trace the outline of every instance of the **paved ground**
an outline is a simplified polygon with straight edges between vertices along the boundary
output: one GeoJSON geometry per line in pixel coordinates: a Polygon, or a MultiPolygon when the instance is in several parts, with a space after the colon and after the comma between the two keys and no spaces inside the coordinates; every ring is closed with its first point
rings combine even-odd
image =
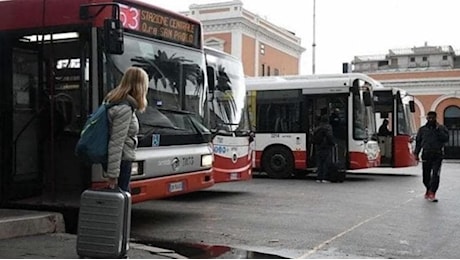
{"type": "MultiPolygon", "coordinates": [[[[59,259],[75,259],[79,258],[76,252],[76,235],[73,235],[65,233],[49,233],[45,234],[26,236],[0,240],[0,258],[5,259],[36,259],[40,258],[59,259]]],[[[130,243],[130,249],[128,253],[128,258],[141,259],[180,259],[185,257],[181,256],[170,250],[142,245],[140,244],[130,243]]]]}
{"type": "MultiPolygon", "coordinates": [[[[79,258],[76,252],[76,235],[73,235],[65,233],[65,225],[63,216],[60,213],[24,210],[0,209],[0,258],[18,259],[19,258],[51,258],[72,259],[79,258]]],[[[130,243],[129,258],[181,259],[186,257],[177,254],[173,251],[166,249],[142,245],[143,244],[130,243]]],[[[374,173],[397,174],[401,169],[383,168],[377,168],[375,169],[370,169],[351,171],[356,174],[363,172],[369,173],[375,171],[374,173]]],[[[414,174],[420,174],[420,170],[416,168],[405,169],[414,174]]],[[[458,163],[459,161],[448,161],[451,163],[458,163]]]]}
{"type": "MultiPolygon", "coordinates": [[[[26,258],[30,259],[45,258],[74,259],[79,258],[76,251],[76,235],[64,233],[65,225],[63,217],[60,213],[23,210],[0,209],[0,258],[5,259],[15,259],[26,258]]],[[[153,258],[158,259],[179,259],[186,258],[170,250],[133,243],[130,243],[130,249],[128,253],[128,258],[142,259],[149,259],[153,258]]]]}

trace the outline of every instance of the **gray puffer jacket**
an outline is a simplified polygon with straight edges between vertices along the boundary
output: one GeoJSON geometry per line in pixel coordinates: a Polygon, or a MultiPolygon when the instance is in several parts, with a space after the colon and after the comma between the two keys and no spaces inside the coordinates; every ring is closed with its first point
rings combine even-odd
{"type": "Polygon", "coordinates": [[[104,175],[104,177],[119,178],[121,160],[131,161],[135,160],[135,151],[137,147],[137,136],[139,129],[139,125],[137,117],[133,110],[138,108],[138,104],[134,98],[128,95],[127,100],[130,104],[119,104],[111,107],[108,111],[109,119],[111,122],[111,129],[110,138],[108,146],[108,158],[107,171],[104,175]]]}

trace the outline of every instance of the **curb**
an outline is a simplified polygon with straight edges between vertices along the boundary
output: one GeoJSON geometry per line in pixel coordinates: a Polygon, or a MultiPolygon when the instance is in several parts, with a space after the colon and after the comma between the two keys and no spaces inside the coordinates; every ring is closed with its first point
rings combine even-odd
{"type": "Polygon", "coordinates": [[[65,224],[63,216],[61,213],[51,212],[44,212],[24,210],[0,209],[0,239],[3,239],[41,234],[50,233],[65,233],[65,224]]]}

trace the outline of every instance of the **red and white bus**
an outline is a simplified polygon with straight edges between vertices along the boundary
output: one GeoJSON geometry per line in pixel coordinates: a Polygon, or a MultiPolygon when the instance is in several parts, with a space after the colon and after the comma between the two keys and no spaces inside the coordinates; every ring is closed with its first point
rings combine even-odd
{"type": "Polygon", "coordinates": [[[377,126],[381,125],[385,119],[389,121],[388,129],[392,134],[385,136],[378,136],[378,140],[381,154],[381,167],[399,167],[416,166],[418,163],[413,154],[415,147],[415,137],[417,130],[414,116],[415,108],[414,97],[402,89],[391,87],[382,87],[380,88],[375,88],[373,94],[374,109],[375,111],[377,126]]]}
{"type": "Polygon", "coordinates": [[[205,47],[209,87],[210,128],[213,133],[214,169],[213,175],[215,183],[235,181],[242,181],[252,179],[252,155],[251,146],[253,143],[253,137],[250,127],[246,101],[246,91],[245,80],[242,61],[229,54],[209,47],[205,47]]]}
{"type": "Polygon", "coordinates": [[[314,152],[311,140],[313,130],[318,126],[320,117],[329,116],[334,131],[334,136],[338,145],[338,163],[340,170],[359,169],[379,166],[379,149],[377,141],[374,137],[376,132],[375,118],[372,103],[372,92],[380,83],[363,74],[349,73],[350,74],[298,76],[279,76],[247,78],[246,82],[249,100],[250,121],[255,123],[255,153],[254,168],[264,171],[272,178],[287,178],[291,176],[298,170],[311,170],[315,168],[314,152]]]}
{"type": "Polygon", "coordinates": [[[100,166],[89,166],[75,158],[74,149],[83,125],[89,115],[98,107],[106,93],[118,84],[124,71],[130,66],[139,66],[146,70],[150,78],[148,97],[149,105],[145,113],[138,113],[140,126],[139,145],[133,166],[131,189],[133,203],[206,189],[213,185],[211,132],[207,128],[207,98],[206,67],[201,23],[175,12],[171,12],[139,1],[129,0],[112,1],[108,0],[16,0],[12,1],[0,1],[0,46],[1,96],[0,119],[2,201],[10,201],[22,198],[41,198],[45,201],[56,201],[79,198],[81,191],[89,187],[104,187],[105,183],[100,166]]]}

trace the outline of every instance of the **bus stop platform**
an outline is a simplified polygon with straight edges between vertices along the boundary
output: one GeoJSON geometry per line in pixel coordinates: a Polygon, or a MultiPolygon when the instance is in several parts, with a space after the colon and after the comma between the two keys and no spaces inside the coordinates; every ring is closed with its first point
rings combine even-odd
{"type": "MultiPolygon", "coordinates": [[[[77,235],[65,233],[65,226],[64,219],[61,213],[14,209],[0,209],[0,259],[28,259],[47,258],[74,259],[81,258],[77,255],[76,248],[77,235]]],[[[130,243],[130,248],[128,252],[128,258],[133,258],[138,259],[142,258],[153,259],[184,259],[185,257],[176,253],[172,250],[160,248],[134,243],[130,243]]]]}

